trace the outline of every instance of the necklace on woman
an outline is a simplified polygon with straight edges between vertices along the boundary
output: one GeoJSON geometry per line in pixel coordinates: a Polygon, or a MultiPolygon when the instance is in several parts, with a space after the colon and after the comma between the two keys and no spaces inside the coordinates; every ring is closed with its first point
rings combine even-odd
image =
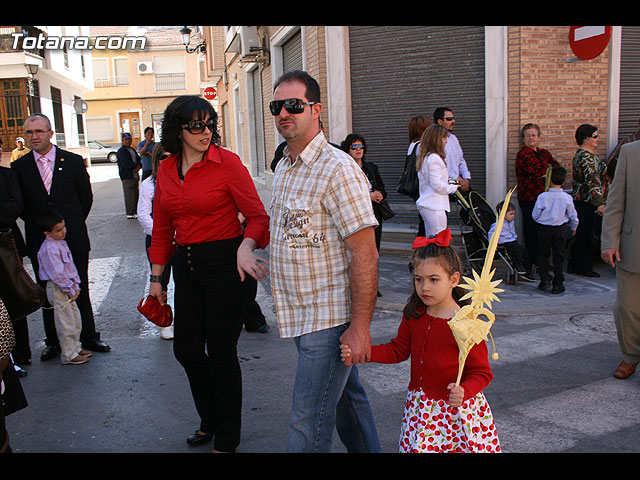
{"type": "MultiPolygon", "coordinates": [[[[178,157],[177,168],[178,174],[179,180],[180,178],[181,183],[184,183],[184,175],[182,169],[182,152],[178,157]]],[[[205,151],[202,156],[202,157],[200,161],[204,160],[207,151],[205,151]]]]}

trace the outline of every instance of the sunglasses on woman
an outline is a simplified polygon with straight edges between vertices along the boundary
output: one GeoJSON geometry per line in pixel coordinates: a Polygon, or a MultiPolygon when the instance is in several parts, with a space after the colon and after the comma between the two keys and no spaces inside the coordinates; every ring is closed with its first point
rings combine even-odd
{"type": "Polygon", "coordinates": [[[214,119],[209,119],[206,123],[201,120],[193,120],[189,121],[187,125],[182,125],[182,128],[187,130],[193,134],[199,134],[204,132],[205,128],[209,128],[210,131],[213,132],[215,131],[216,123],[214,119]]]}
{"type": "Polygon", "coordinates": [[[319,102],[305,102],[301,99],[295,98],[288,99],[282,100],[277,100],[271,101],[269,105],[272,116],[278,116],[283,106],[287,112],[291,114],[299,114],[303,112],[306,105],[313,105],[319,102]]]}

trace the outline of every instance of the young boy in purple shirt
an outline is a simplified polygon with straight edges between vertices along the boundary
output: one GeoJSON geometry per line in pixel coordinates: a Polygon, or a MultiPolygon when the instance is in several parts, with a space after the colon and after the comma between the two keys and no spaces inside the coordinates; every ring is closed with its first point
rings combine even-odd
{"type": "Polygon", "coordinates": [[[47,210],[38,217],[38,224],[42,227],[45,237],[37,255],[39,266],[38,276],[42,281],[46,281],[46,289],[47,297],[54,310],[54,321],[60,345],[62,365],[70,364],[75,365],[87,362],[92,352],[82,349],[80,344],[81,320],[80,313],[75,301],[78,296],[80,280],[77,270],[73,262],[73,257],[65,240],[66,232],[65,221],[59,213],[52,210],[47,210]]]}
{"type": "Polygon", "coordinates": [[[565,292],[563,268],[567,253],[566,243],[570,236],[575,234],[578,223],[578,218],[572,197],[561,189],[566,177],[566,169],[557,166],[552,168],[550,183],[550,188],[538,196],[532,212],[532,218],[539,224],[538,231],[538,259],[541,281],[538,287],[541,291],[549,288],[551,281],[548,258],[552,253],[553,269],[554,273],[552,293],[557,294],[565,292]]]}

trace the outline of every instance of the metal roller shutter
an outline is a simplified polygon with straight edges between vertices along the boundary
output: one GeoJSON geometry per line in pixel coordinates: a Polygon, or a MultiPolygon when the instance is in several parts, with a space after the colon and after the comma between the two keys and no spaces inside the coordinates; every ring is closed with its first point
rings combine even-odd
{"type": "Polygon", "coordinates": [[[620,89],[619,136],[618,141],[630,134],[638,131],[638,127],[640,118],[640,90],[637,85],[640,85],[640,26],[622,26],[620,89]]]}
{"type": "Polygon", "coordinates": [[[263,104],[262,99],[262,85],[260,69],[256,67],[250,74],[253,90],[253,99],[255,136],[255,143],[256,167],[257,165],[256,174],[258,177],[263,178],[265,174],[266,169],[264,131],[263,104]]]}
{"type": "Polygon", "coordinates": [[[391,203],[412,203],[409,198],[396,193],[397,182],[401,174],[408,146],[408,122],[416,115],[425,114],[431,118],[435,109],[440,106],[450,106],[457,120],[453,132],[459,139],[472,176],[472,188],[485,195],[485,96],[484,27],[408,26],[350,26],[349,31],[351,74],[353,131],[365,137],[367,144],[367,160],[376,163],[381,173],[391,203]]]}
{"type": "Polygon", "coordinates": [[[283,73],[295,70],[303,70],[302,43],[302,33],[299,31],[295,34],[283,44],[282,48],[283,60],[283,73]]]}

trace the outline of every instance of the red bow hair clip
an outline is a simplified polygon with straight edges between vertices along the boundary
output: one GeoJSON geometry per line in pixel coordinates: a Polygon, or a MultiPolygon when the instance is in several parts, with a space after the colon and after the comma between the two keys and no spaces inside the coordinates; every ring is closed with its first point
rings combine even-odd
{"type": "Polygon", "coordinates": [[[450,228],[443,230],[434,236],[428,237],[416,237],[411,248],[415,249],[426,246],[433,243],[441,247],[446,247],[450,245],[451,238],[452,238],[450,228]]]}

